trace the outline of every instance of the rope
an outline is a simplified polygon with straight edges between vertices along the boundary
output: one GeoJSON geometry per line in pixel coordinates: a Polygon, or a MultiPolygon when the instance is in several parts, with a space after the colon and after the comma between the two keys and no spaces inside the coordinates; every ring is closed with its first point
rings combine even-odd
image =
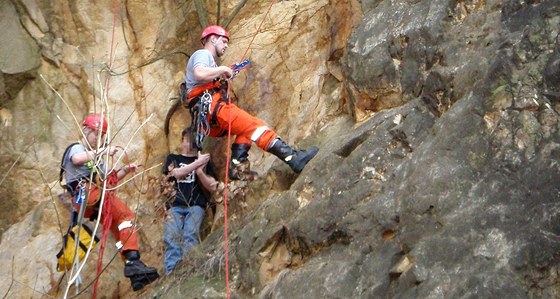
{"type": "MultiPolygon", "coordinates": [[[[229,180],[229,168],[231,156],[231,148],[229,145],[227,148],[226,160],[225,179],[225,185],[223,193],[224,213],[224,233],[225,261],[225,268],[226,298],[229,299],[230,298],[229,277],[229,263],[228,228],[228,194],[229,190],[228,186],[229,180]]],[[[228,109],[228,126],[227,145],[231,144],[231,109],[228,109]]],[[[227,93],[228,97],[228,105],[232,104],[231,103],[231,98],[229,93],[230,89],[230,84],[228,83],[227,93]]]]}
{"type": "MultiPolygon", "coordinates": [[[[110,228],[111,220],[109,207],[111,206],[110,202],[111,202],[114,195],[114,191],[107,192],[108,200],[104,202],[101,214],[105,214],[105,218],[103,222],[102,236],[98,260],[97,268],[97,272],[98,276],[101,273],[103,252],[105,247],[106,239],[109,228],[110,228]]],[[[113,60],[114,51],[115,35],[115,31],[117,19],[118,5],[118,1],[116,0],[114,2],[113,13],[112,32],[110,48],[109,59],[109,69],[111,69],[113,60]]],[[[108,175],[107,179],[107,183],[113,183],[114,180],[118,181],[117,173],[113,172],[108,175]]],[[[97,295],[97,290],[99,279],[96,279],[93,289],[92,298],[95,299],[97,295]]],[[[108,98],[109,94],[109,77],[107,77],[106,82],[106,90],[105,97],[108,98]]],[[[117,184],[115,182],[113,186],[117,184]]]]}
{"type": "MultiPolygon", "coordinates": [[[[141,186],[138,186],[138,185],[135,178],[137,176],[133,176],[132,179],[131,179],[136,190],[138,192],[142,195],[144,195],[148,193],[150,186],[146,187],[146,191],[142,191],[142,190],[141,186]]],[[[123,161],[125,165],[130,165],[131,161],[125,149],[121,146],[116,145],[115,148],[120,148],[123,152],[124,156],[123,161]]],[[[144,172],[142,172],[142,176],[141,180],[143,183],[144,179],[144,172]]],[[[144,165],[142,164],[138,164],[137,167],[144,167],[144,165]]],[[[117,173],[123,168],[114,171],[118,172],[117,173]]],[[[135,169],[134,171],[130,171],[135,174],[135,169]]],[[[110,186],[112,187],[116,187],[116,185],[114,186],[110,186]]]]}
{"type": "MultiPolygon", "coordinates": [[[[115,191],[105,191],[105,200],[101,211],[100,216],[102,220],[102,235],[100,243],[100,247],[97,266],[97,276],[99,277],[102,271],[102,264],[103,256],[106,244],[107,237],[112,223],[112,212],[111,208],[114,200],[115,195],[115,191]]],[[[112,187],[118,184],[118,172],[113,170],[108,176],[106,181],[106,185],[112,187]]],[[[93,298],[95,298],[99,279],[97,279],[94,285],[93,298]]]]}
{"type": "MultiPolygon", "coordinates": [[[[225,185],[223,193],[224,213],[224,230],[225,264],[225,270],[226,298],[229,299],[230,298],[229,275],[229,254],[228,231],[228,214],[229,172],[229,168],[231,156],[231,147],[228,145],[226,158],[225,181],[225,185]]],[[[275,0],[272,0],[263,18],[240,60],[238,61],[243,61],[259,31],[271,9],[273,4],[274,4],[275,0]]],[[[231,144],[231,109],[228,109],[228,126],[227,145],[231,144]]],[[[231,105],[231,82],[228,82],[227,89],[228,105],[231,105]]]]}
{"type": "Polygon", "coordinates": [[[243,55],[239,61],[243,61],[243,60],[246,56],[246,55],[258,33],[259,33],[260,29],[264,22],[266,18],[272,7],[272,6],[275,2],[275,0],[272,0],[263,18],[251,40],[243,55]]]}

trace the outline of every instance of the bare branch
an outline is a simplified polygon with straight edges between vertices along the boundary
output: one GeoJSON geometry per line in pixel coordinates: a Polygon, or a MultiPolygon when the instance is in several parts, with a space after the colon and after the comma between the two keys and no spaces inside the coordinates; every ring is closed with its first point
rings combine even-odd
{"type": "Polygon", "coordinates": [[[134,179],[138,176],[142,175],[152,169],[157,168],[155,167],[159,167],[164,163],[159,163],[157,164],[152,166],[143,171],[136,174],[135,175],[114,187],[107,187],[106,190],[108,191],[112,191],[117,189],[121,187],[130,181],[134,179]]]}
{"type": "Polygon", "coordinates": [[[173,103],[172,105],[167,112],[164,124],[164,131],[166,136],[168,136],[170,131],[170,125],[171,119],[175,112],[179,111],[178,110],[182,105],[180,98],[175,98],[173,103]]]}
{"type": "Polygon", "coordinates": [[[241,0],[236,6],[228,18],[222,23],[223,27],[227,28],[231,22],[236,16],[239,12],[245,5],[248,1],[249,0],[241,0]]]}
{"type": "Polygon", "coordinates": [[[159,55],[156,57],[146,62],[137,65],[133,67],[126,71],[120,72],[116,72],[111,69],[105,69],[109,72],[110,76],[119,76],[133,71],[154,63],[167,57],[172,55],[179,54],[186,55],[187,59],[191,57],[188,53],[178,50],[171,52],[159,55]]]}
{"type": "Polygon", "coordinates": [[[80,133],[80,136],[85,137],[82,132],[80,123],[70,107],[68,103],[56,89],[46,80],[42,74],[40,74],[40,77],[49,88],[56,94],[58,98],[62,100],[62,101],[70,113],[74,120],[76,127],[80,133]]]}
{"type": "Polygon", "coordinates": [[[220,24],[221,14],[221,0],[217,0],[217,5],[216,20],[216,24],[220,24]]]}
{"type": "Polygon", "coordinates": [[[0,182],[0,186],[2,185],[4,181],[10,173],[11,171],[21,158],[27,151],[35,142],[35,138],[20,154],[18,157],[12,164],[0,182]]]}
{"type": "Polygon", "coordinates": [[[195,0],[195,5],[199,18],[199,22],[202,28],[206,28],[208,25],[209,24],[208,15],[206,8],[203,2],[205,2],[202,0],[195,0]]]}

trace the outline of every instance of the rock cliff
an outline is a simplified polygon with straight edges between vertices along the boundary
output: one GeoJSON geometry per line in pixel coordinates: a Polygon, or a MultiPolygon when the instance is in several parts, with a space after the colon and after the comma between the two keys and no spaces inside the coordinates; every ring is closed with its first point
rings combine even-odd
{"type": "MultiPolygon", "coordinates": [[[[559,200],[560,112],[560,1],[474,0],[469,1],[303,0],[269,2],[239,1],[69,1],[11,0],[0,2],[0,162],[0,262],[0,294],[8,298],[35,297],[63,297],[68,277],[56,271],[56,255],[68,222],[68,205],[57,182],[60,158],[66,146],[79,138],[79,123],[86,114],[107,105],[112,141],[126,149],[121,164],[131,160],[143,165],[143,172],[118,190],[121,197],[137,212],[143,260],[162,269],[162,236],[163,210],[159,182],[160,164],[167,153],[178,151],[179,132],[190,123],[188,112],[177,104],[177,90],[189,55],[200,46],[198,38],[205,21],[226,23],[232,39],[222,64],[231,64],[249,56],[252,64],[231,83],[239,106],[267,121],[287,142],[302,148],[317,145],[321,150],[301,174],[295,176],[283,162],[253,146],[249,158],[259,175],[254,182],[231,184],[228,206],[228,243],[224,243],[223,205],[218,205],[216,218],[207,217],[202,242],[171,276],[164,277],[141,292],[132,292],[114,247],[108,246],[103,259],[109,266],[100,278],[99,297],[182,298],[222,298],[226,295],[225,260],[227,248],[229,295],[238,298],[559,298],[560,205],[559,200]]],[[[68,296],[91,297],[97,249],[83,270],[80,292],[72,288],[68,296]]],[[[205,149],[214,158],[222,180],[227,144],[224,138],[206,140],[205,149]]]]}

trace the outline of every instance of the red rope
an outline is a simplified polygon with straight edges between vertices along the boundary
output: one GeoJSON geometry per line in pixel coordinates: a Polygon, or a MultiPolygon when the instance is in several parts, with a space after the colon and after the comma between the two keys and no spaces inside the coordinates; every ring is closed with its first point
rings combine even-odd
{"type": "MultiPolygon", "coordinates": [[[[224,194],[223,192],[224,200],[224,228],[225,250],[225,268],[226,290],[226,298],[230,299],[229,276],[229,259],[228,236],[228,213],[227,215],[228,207],[228,194],[229,170],[229,166],[231,154],[230,146],[227,146],[226,164],[225,183],[224,194]]],[[[228,128],[227,145],[229,145],[231,140],[231,109],[228,109],[228,128]]],[[[227,92],[228,96],[228,105],[232,104],[231,103],[230,90],[230,82],[228,82],[228,88],[227,92]]]]}
{"type": "MultiPolygon", "coordinates": [[[[97,277],[94,286],[92,296],[95,299],[97,295],[97,290],[99,279],[102,269],[102,261],[107,235],[111,225],[111,217],[110,204],[114,195],[114,191],[107,191],[105,197],[105,199],[100,217],[104,218],[102,225],[102,236],[97,266],[97,277]]],[[[111,69],[114,52],[115,32],[117,18],[118,0],[114,1],[113,15],[112,32],[110,50],[108,60],[109,69],[111,69]]],[[[107,185],[113,187],[117,185],[118,181],[117,172],[111,172],[107,178],[107,185]]],[[[106,78],[106,99],[109,95],[109,77],[106,78]]]]}
{"type": "MultiPolygon", "coordinates": [[[[100,215],[102,222],[102,235],[100,243],[100,247],[97,265],[97,278],[95,282],[94,287],[92,298],[95,298],[97,294],[97,289],[99,278],[103,268],[102,265],[103,256],[106,244],[108,233],[112,224],[112,213],[111,209],[112,205],[115,195],[115,191],[111,190],[112,191],[106,191],[104,200],[100,215]]],[[[118,183],[118,171],[113,171],[108,175],[106,183],[107,187],[111,188],[115,187],[118,183]]],[[[104,196],[101,192],[99,196],[104,196]]],[[[103,192],[103,189],[100,190],[103,192]]]]}
{"type": "Polygon", "coordinates": [[[239,61],[243,61],[254,40],[259,32],[261,27],[263,24],[267,16],[270,11],[272,6],[275,2],[275,0],[272,0],[263,18],[251,40],[243,55],[239,61]]]}
{"type": "MultiPolygon", "coordinates": [[[[223,192],[224,214],[224,226],[225,260],[226,298],[229,299],[230,298],[229,275],[229,254],[228,231],[228,194],[229,172],[229,168],[231,156],[230,144],[231,142],[231,109],[228,109],[228,127],[227,144],[228,144],[226,157],[225,178],[225,187],[223,192]]],[[[275,1],[276,0],[272,0],[258,28],[246,49],[242,57],[239,61],[243,61],[254,40],[272,7],[275,1]]],[[[227,94],[228,98],[228,105],[231,105],[231,82],[228,82],[227,94]]]]}
{"type": "MultiPolygon", "coordinates": [[[[112,29],[112,33],[110,50],[108,58],[108,66],[110,70],[112,66],[114,52],[115,34],[115,30],[117,18],[118,2],[118,0],[115,0],[114,3],[113,20],[112,29]]],[[[110,76],[108,76],[106,80],[106,98],[108,98],[109,94],[109,82],[110,76]]]]}

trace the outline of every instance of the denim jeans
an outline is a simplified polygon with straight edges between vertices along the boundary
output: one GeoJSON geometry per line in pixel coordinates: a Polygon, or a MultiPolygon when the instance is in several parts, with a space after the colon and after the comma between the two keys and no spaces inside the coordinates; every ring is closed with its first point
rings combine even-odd
{"type": "Polygon", "coordinates": [[[193,247],[199,244],[199,232],[204,216],[205,210],[199,206],[185,207],[174,207],[176,206],[170,208],[167,212],[166,220],[164,226],[164,241],[165,245],[164,260],[165,269],[167,274],[171,273],[179,261],[181,261],[183,254],[187,252],[193,247]]]}

